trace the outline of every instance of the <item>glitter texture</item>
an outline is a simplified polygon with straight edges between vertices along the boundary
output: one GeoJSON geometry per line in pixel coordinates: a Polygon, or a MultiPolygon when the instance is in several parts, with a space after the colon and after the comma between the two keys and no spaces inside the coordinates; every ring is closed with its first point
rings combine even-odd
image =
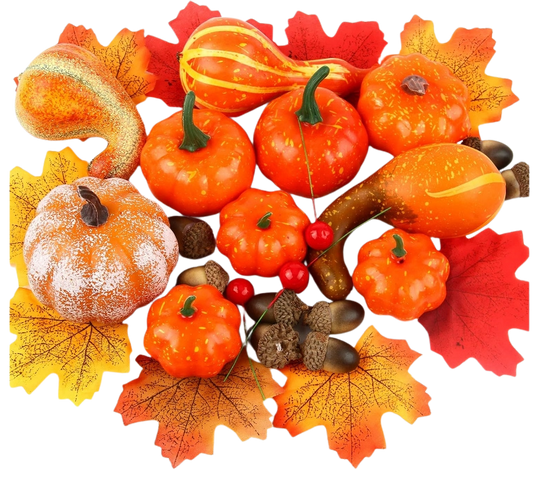
{"type": "Polygon", "coordinates": [[[78,138],[101,137],[108,141],[108,147],[93,160],[89,167],[89,175],[101,178],[118,177],[128,179],[139,164],[141,151],[146,139],[146,135],[144,125],[133,101],[120,83],[94,54],[76,45],[68,44],[59,44],[41,53],[19,77],[16,98],[16,114],[23,127],[34,136],[48,140],[60,140],[78,138]]]}
{"type": "Polygon", "coordinates": [[[64,318],[81,323],[92,321],[108,324],[121,323],[138,308],[150,302],[164,291],[170,274],[178,261],[178,243],[168,224],[168,220],[160,206],[140,195],[128,181],[116,178],[105,180],[87,177],[78,180],[71,184],[56,187],[39,204],[36,217],[30,224],[24,242],[24,259],[27,265],[29,284],[36,297],[44,304],[55,309],[64,318]],[[81,219],[80,210],[86,202],[77,193],[77,185],[85,185],[94,192],[109,210],[109,217],[106,223],[98,227],[87,226],[81,219]]]}

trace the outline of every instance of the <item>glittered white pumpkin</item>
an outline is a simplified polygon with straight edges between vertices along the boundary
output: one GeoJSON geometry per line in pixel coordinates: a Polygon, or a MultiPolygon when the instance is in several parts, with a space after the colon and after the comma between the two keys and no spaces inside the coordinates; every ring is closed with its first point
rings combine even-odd
{"type": "Polygon", "coordinates": [[[96,322],[107,324],[121,323],[138,308],[150,302],[165,290],[170,275],[178,260],[178,244],[163,209],[154,202],[142,196],[129,181],[116,178],[104,180],[85,176],[71,184],[56,187],[39,203],[35,217],[28,227],[24,242],[24,258],[27,268],[30,287],[39,301],[57,311],[62,317],[79,323],[96,322]]]}

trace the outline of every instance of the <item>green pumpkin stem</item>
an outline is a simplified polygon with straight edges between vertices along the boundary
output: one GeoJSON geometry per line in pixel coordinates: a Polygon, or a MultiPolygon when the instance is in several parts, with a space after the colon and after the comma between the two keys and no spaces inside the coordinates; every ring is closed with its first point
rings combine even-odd
{"type": "Polygon", "coordinates": [[[316,101],[315,94],[317,88],[321,81],[326,78],[330,71],[328,66],[324,65],[315,72],[309,80],[304,90],[301,108],[295,113],[300,121],[313,125],[323,121],[316,101]]]}
{"type": "Polygon", "coordinates": [[[195,95],[193,91],[189,91],[186,96],[184,102],[182,114],[182,122],[184,133],[184,137],[179,149],[182,150],[186,150],[192,153],[202,148],[206,147],[210,136],[201,131],[193,122],[193,112],[195,101],[195,95]]]}
{"type": "Polygon", "coordinates": [[[270,227],[271,223],[270,217],[272,216],[272,212],[267,212],[257,223],[257,227],[261,228],[262,229],[267,229],[270,227]]]}
{"type": "Polygon", "coordinates": [[[396,234],[393,234],[393,239],[394,237],[397,246],[390,251],[399,259],[403,258],[407,253],[407,252],[404,248],[404,244],[403,240],[400,235],[396,234]]]}
{"type": "Polygon", "coordinates": [[[180,311],[181,315],[185,317],[190,317],[196,312],[196,308],[192,307],[192,303],[195,299],[196,301],[196,296],[192,295],[194,296],[189,296],[185,301],[183,308],[180,311]]]}

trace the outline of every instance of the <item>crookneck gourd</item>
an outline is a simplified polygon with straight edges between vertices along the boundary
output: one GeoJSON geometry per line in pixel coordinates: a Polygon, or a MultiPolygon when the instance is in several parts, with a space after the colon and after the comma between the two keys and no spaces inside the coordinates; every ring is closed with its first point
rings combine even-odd
{"type": "Polygon", "coordinates": [[[50,140],[61,140],[77,138],[101,137],[108,141],[108,145],[104,151],[94,158],[89,167],[89,175],[101,178],[117,177],[128,179],[139,164],[140,154],[146,138],[144,125],[133,101],[120,83],[100,59],[88,50],[72,44],[58,44],[38,55],[23,73],[19,76],[16,97],[16,113],[21,124],[30,133],[38,138],[50,140]]]}

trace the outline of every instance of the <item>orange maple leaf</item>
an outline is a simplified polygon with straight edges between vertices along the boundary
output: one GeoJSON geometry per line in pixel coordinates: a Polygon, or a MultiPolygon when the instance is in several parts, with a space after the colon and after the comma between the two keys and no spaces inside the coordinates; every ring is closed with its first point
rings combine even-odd
{"type": "Polygon", "coordinates": [[[385,441],[381,427],[381,416],[387,412],[394,412],[412,424],[418,417],[430,415],[428,403],[431,398],[425,393],[426,387],[415,381],[408,372],[409,367],[419,354],[411,350],[405,341],[388,339],[380,335],[373,327],[368,327],[356,347],[360,355],[360,363],[355,371],[345,374],[336,374],[324,371],[314,372],[308,370],[301,364],[290,365],[281,370],[287,377],[284,393],[275,397],[279,409],[273,421],[275,427],[286,428],[293,437],[318,425],[324,425],[327,430],[330,448],[336,451],[341,458],[348,459],[355,468],[365,457],[370,456],[376,448],[385,448],[385,441]]]}
{"type": "Polygon", "coordinates": [[[101,45],[92,29],[86,29],[82,26],[76,26],[69,24],[61,34],[58,43],[68,43],[80,46],[94,53],[120,82],[133,101],[138,104],[146,99],[146,94],[154,89],[157,77],[146,71],[150,58],[150,52],[145,45],[143,30],[132,32],[126,29],[120,31],[107,47],[101,45]]]}
{"type": "Polygon", "coordinates": [[[433,22],[423,20],[415,15],[410,22],[406,24],[401,36],[401,42],[402,46],[400,54],[404,55],[417,52],[422,54],[431,60],[444,64],[450,68],[452,72],[466,84],[470,93],[470,118],[472,126],[472,135],[478,134],[478,128],[481,124],[500,121],[502,109],[509,106],[519,100],[511,91],[512,81],[486,75],[485,70],[495,52],[494,47],[495,41],[492,37],[492,29],[456,29],[448,43],[439,43],[435,35],[433,22]]]}
{"type": "Polygon", "coordinates": [[[208,379],[194,377],[176,378],[165,372],[158,362],[146,356],[138,356],[137,361],[143,368],[139,378],[125,385],[115,410],[122,415],[125,426],[138,421],[159,420],[159,428],[155,444],[162,448],[162,454],[170,460],[174,468],[186,459],[194,459],[199,453],[213,454],[214,430],[219,425],[225,425],[235,431],[242,441],[252,437],[266,439],[266,429],[271,427],[270,414],[263,404],[258,381],[266,399],[278,394],[283,390],[273,379],[269,370],[260,364],[250,361],[246,355],[242,354],[228,378],[225,382],[228,365],[215,377],[208,379]]]}

